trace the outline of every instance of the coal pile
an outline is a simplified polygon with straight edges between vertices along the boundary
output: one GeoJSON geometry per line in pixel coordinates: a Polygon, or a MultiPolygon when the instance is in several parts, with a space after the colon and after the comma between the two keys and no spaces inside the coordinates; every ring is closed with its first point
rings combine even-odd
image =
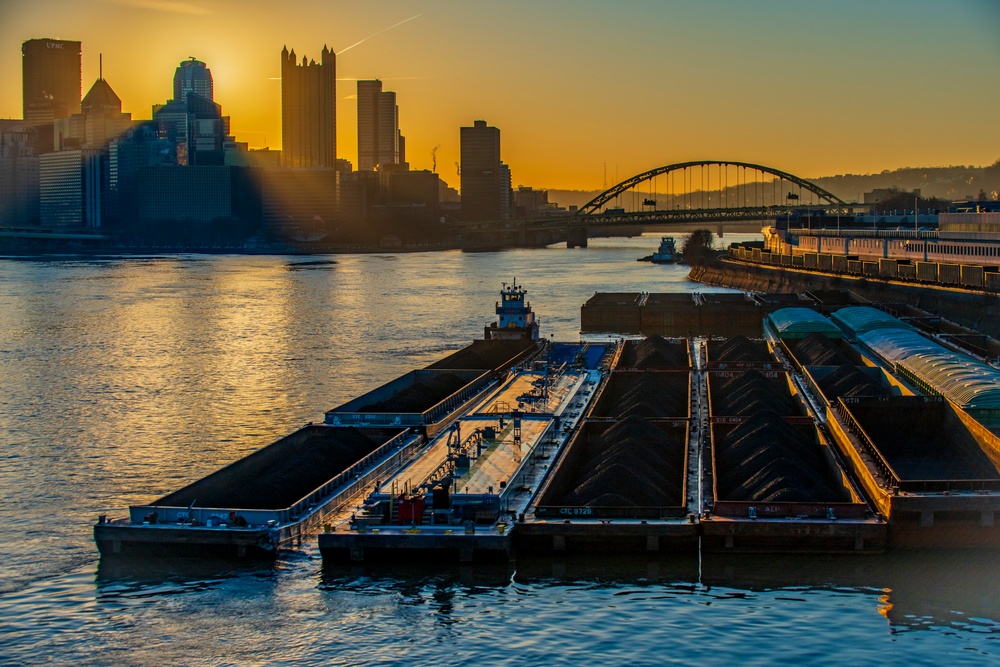
{"type": "Polygon", "coordinates": [[[710,340],[708,344],[708,358],[709,362],[728,363],[773,363],[774,361],[769,352],[766,345],[763,341],[752,341],[744,336],[738,334],[723,341],[710,340]]]}
{"type": "Polygon", "coordinates": [[[458,376],[450,373],[443,373],[425,381],[418,381],[384,400],[360,407],[355,412],[398,413],[421,413],[436,405],[462,388],[468,383],[458,376]]]}
{"type": "Polygon", "coordinates": [[[198,507],[257,509],[282,509],[292,505],[375,450],[381,443],[352,428],[318,428],[300,441],[279,447],[268,447],[246,458],[160,500],[156,504],[178,507],[188,506],[195,502],[198,507]]]}
{"type": "Polygon", "coordinates": [[[662,429],[641,418],[631,417],[618,422],[601,434],[591,433],[586,442],[578,443],[582,448],[576,462],[576,480],[569,482],[570,490],[550,505],[603,507],[657,507],[678,506],[683,504],[684,459],[685,447],[682,435],[684,429],[676,429],[677,434],[662,429]]]}
{"type": "Polygon", "coordinates": [[[687,373],[665,374],[647,370],[640,373],[615,373],[611,375],[592,416],[597,417],[608,417],[621,419],[631,416],[639,416],[647,418],[686,417],[688,410],[688,388],[689,378],[687,373]]]}
{"type": "Polygon", "coordinates": [[[666,373],[646,370],[640,373],[624,372],[616,372],[612,373],[591,415],[592,417],[621,419],[631,416],[637,416],[654,419],[659,418],[686,418],[688,414],[688,395],[689,373],[666,373]]]}
{"type": "Polygon", "coordinates": [[[821,390],[828,400],[834,400],[838,397],[869,396],[885,396],[889,393],[883,386],[855,367],[845,364],[817,382],[821,390]]]}
{"type": "Polygon", "coordinates": [[[784,416],[802,416],[802,408],[791,395],[786,387],[754,370],[748,370],[729,378],[716,375],[711,376],[712,396],[712,411],[714,416],[748,416],[763,411],[773,412],[784,416]]]}
{"type": "Polygon", "coordinates": [[[761,502],[785,502],[806,503],[849,502],[850,498],[844,488],[832,475],[815,440],[815,436],[787,423],[777,413],[766,411],[754,415],[724,436],[716,438],[716,482],[719,500],[761,502]]]}
{"type": "Polygon", "coordinates": [[[618,364],[618,368],[633,368],[637,369],[656,368],[685,368],[690,366],[688,355],[688,348],[686,340],[674,341],[669,341],[658,335],[653,335],[638,342],[630,341],[626,342],[618,364]]]}
{"type": "Polygon", "coordinates": [[[853,365],[853,361],[847,356],[837,343],[819,333],[813,333],[798,341],[792,351],[801,366],[828,366],[853,365]]]}
{"type": "Polygon", "coordinates": [[[461,369],[496,370],[505,365],[515,357],[537,343],[530,340],[476,340],[470,345],[427,367],[429,369],[461,369]]]}

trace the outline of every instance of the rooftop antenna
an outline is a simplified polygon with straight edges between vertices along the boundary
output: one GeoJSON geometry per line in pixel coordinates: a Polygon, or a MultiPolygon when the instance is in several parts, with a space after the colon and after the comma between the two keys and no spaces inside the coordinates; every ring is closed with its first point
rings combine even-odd
{"type": "Polygon", "coordinates": [[[99,80],[103,80],[103,55],[101,52],[99,55],[99,80]]]}

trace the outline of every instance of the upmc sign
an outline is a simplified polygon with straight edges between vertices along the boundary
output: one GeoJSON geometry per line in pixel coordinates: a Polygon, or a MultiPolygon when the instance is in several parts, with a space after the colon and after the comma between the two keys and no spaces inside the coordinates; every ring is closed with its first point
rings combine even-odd
{"type": "Polygon", "coordinates": [[[52,49],[64,49],[65,44],[61,43],[48,42],[47,44],[47,48],[52,49]]]}

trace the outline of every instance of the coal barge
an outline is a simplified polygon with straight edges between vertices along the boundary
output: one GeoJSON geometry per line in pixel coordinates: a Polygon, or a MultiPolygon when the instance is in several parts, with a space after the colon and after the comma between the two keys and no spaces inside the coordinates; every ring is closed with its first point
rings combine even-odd
{"type": "Polygon", "coordinates": [[[634,338],[560,344],[541,340],[524,288],[515,283],[503,286],[495,323],[485,328],[486,337],[426,368],[413,371],[326,413],[323,424],[311,424],[266,448],[149,505],[131,508],[128,520],[101,520],[93,530],[102,555],[164,552],[269,557],[317,532],[321,554],[329,562],[447,558],[464,562],[571,552],[721,553],[734,552],[880,552],[890,548],[1000,545],[995,519],[1000,507],[1000,410],[989,365],[969,366],[949,340],[942,345],[876,309],[838,308],[831,319],[808,307],[769,308],[759,337],[634,338]],[[979,382],[971,393],[923,361],[934,354],[979,382]]]}
{"type": "MultiPolygon", "coordinates": [[[[536,336],[501,335],[478,341],[424,369],[413,371],[325,414],[324,423],[310,424],[204,478],[147,505],[131,506],[127,518],[100,517],[94,528],[94,538],[102,556],[169,555],[204,557],[274,557],[280,549],[296,546],[306,536],[316,535],[330,518],[353,504],[380,480],[388,479],[425,450],[433,437],[504,380],[512,368],[529,360],[541,351],[533,316],[522,329],[536,336]]],[[[518,300],[524,297],[523,289],[515,285],[509,290],[518,300]]],[[[516,331],[518,323],[515,319],[505,334],[516,331]]]]}

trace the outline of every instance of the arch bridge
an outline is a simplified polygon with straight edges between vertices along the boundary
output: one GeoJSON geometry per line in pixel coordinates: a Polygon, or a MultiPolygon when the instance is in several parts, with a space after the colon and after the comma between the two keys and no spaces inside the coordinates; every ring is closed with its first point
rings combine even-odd
{"type": "MultiPolygon", "coordinates": [[[[632,195],[631,211],[645,213],[647,208],[658,211],[659,197],[665,195],[666,210],[692,209],[715,210],[735,208],[755,208],[787,205],[835,207],[847,205],[840,198],[815,184],[789,173],[758,164],[733,161],[692,161],[662,166],[631,177],[607,189],[582,206],[574,217],[601,215],[601,208],[613,201],[620,205],[622,197],[632,195]],[[636,196],[643,193],[636,187],[644,183],[649,184],[649,197],[643,197],[641,204],[636,206],[636,196]],[[664,185],[665,193],[660,188],[660,183],[664,185]]],[[[615,205],[614,210],[626,207],[615,205]]]]}
{"type": "Polygon", "coordinates": [[[702,223],[768,222],[802,208],[846,215],[862,206],[845,202],[832,193],[805,179],[771,167],[747,162],[703,160],[677,163],[655,168],[628,178],[607,189],[572,213],[490,223],[467,223],[464,230],[474,233],[479,232],[496,238],[517,233],[521,243],[543,243],[566,239],[572,245],[585,245],[588,232],[613,234],[616,227],[636,229],[660,229],[675,225],[702,223]]]}

